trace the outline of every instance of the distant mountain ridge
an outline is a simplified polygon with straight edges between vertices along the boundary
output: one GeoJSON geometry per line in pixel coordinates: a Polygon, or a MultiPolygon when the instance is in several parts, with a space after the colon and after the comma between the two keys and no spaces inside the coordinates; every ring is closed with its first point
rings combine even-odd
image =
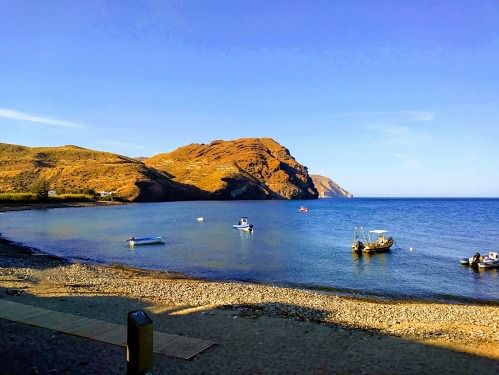
{"type": "Polygon", "coordinates": [[[317,190],[319,194],[319,198],[352,198],[354,194],[352,194],[341,187],[331,179],[327,177],[319,175],[311,175],[311,177],[317,190]]]}
{"type": "Polygon", "coordinates": [[[313,199],[319,196],[305,167],[297,162],[285,148],[270,138],[246,138],[232,141],[215,141],[208,144],[193,144],[181,147],[171,152],[139,160],[107,152],[96,151],[74,146],[50,147],[28,147],[0,143],[0,192],[26,192],[34,182],[40,179],[48,181],[51,189],[59,189],[69,192],[84,189],[92,189],[96,191],[112,191],[118,196],[130,201],[155,201],[215,199],[313,199]]]}

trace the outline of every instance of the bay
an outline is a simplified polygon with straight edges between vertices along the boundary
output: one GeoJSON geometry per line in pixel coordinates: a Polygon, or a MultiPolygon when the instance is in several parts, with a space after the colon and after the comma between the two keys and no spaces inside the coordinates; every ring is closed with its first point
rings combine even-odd
{"type": "Polygon", "coordinates": [[[499,301],[499,270],[475,271],[459,264],[459,258],[499,249],[499,199],[362,199],[356,198],[343,200],[327,199],[308,201],[218,201],[151,203],[104,207],[68,208],[11,212],[0,215],[0,231],[3,237],[55,255],[98,263],[121,264],[148,269],[182,272],[190,276],[222,280],[236,280],[303,287],[357,294],[404,298],[499,301]],[[392,252],[370,256],[357,256],[350,251],[353,230],[357,225],[369,229],[388,229],[397,242],[392,252]],[[125,242],[129,236],[161,236],[168,238],[163,245],[138,246],[131,250],[125,242]],[[239,232],[231,227],[241,216],[248,216],[255,227],[254,233],[239,232]],[[311,208],[308,213],[297,212],[300,204],[311,208]],[[197,222],[196,217],[204,217],[204,222],[197,222]]]}

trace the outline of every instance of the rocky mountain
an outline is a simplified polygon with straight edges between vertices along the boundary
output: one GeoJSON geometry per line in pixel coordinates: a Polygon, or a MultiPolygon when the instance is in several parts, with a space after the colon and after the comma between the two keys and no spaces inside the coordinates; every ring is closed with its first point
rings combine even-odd
{"type": "Polygon", "coordinates": [[[353,196],[351,193],[342,188],[332,180],[327,177],[319,175],[311,175],[311,177],[317,190],[319,194],[319,198],[352,198],[353,196]]]}
{"type": "Polygon", "coordinates": [[[94,151],[75,146],[49,147],[37,147],[33,148],[0,143],[0,192],[26,192],[35,181],[42,179],[47,180],[51,189],[56,189],[68,192],[78,192],[84,189],[113,192],[117,196],[130,201],[150,201],[188,199],[195,195],[190,189],[186,189],[175,183],[166,175],[147,167],[143,163],[127,157],[105,152],[94,151]]]}
{"type": "Polygon", "coordinates": [[[26,192],[35,181],[42,179],[49,183],[50,188],[70,192],[79,192],[84,189],[113,192],[117,196],[130,201],[156,201],[210,199],[272,199],[317,198],[318,194],[306,169],[293,158],[287,149],[270,139],[251,138],[232,141],[216,141],[209,144],[194,144],[182,147],[170,153],[160,154],[142,161],[111,153],[91,150],[75,146],[49,147],[28,147],[0,143],[0,192],[26,192]]]}
{"type": "Polygon", "coordinates": [[[191,144],[177,149],[172,152],[154,156],[145,160],[145,164],[167,174],[174,181],[186,185],[194,186],[205,192],[210,199],[316,199],[318,195],[306,168],[295,160],[286,148],[270,138],[243,138],[231,141],[216,140],[208,144],[191,144]]]}

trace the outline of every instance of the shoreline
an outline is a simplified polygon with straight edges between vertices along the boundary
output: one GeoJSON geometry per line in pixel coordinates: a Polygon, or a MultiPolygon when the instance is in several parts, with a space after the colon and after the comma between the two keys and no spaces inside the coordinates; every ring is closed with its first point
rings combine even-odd
{"type": "Polygon", "coordinates": [[[34,247],[28,246],[2,237],[0,232],[0,246],[4,244],[15,249],[21,253],[36,256],[41,256],[68,264],[84,264],[93,266],[124,270],[141,274],[148,273],[159,278],[168,278],[220,283],[238,283],[250,285],[258,285],[271,287],[286,288],[318,293],[326,295],[331,295],[349,299],[374,303],[403,303],[408,304],[413,303],[458,304],[471,304],[481,306],[490,306],[499,307],[499,301],[478,299],[455,296],[451,295],[443,297],[413,297],[405,295],[392,295],[370,293],[360,290],[324,286],[293,283],[274,283],[270,284],[253,280],[224,279],[208,278],[199,277],[175,271],[162,270],[158,270],[136,267],[127,264],[99,262],[76,258],[68,258],[48,253],[34,247]]]}
{"type": "Polygon", "coordinates": [[[199,309],[226,310],[238,317],[249,317],[254,320],[260,317],[278,318],[324,325],[330,327],[340,327],[344,330],[362,330],[479,355],[499,360],[499,308],[495,305],[433,302],[412,300],[390,300],[375,298],[362,298],[280,286],[251,283],[198,279],[177,273],[146,270],[119,265],[102,265],[77,262],[39,252],[32,248],[16,244],[6,239],[0,239],[0,289],[5,289],[4,293],[35,299],[51,297],[64,298],[82,296],[112,296],[140,301],[148,304],[166,306],[182,306],[195,311],[199,309]]]}
{"type": "Polygon", "coordinates": [[[100,207],[122,205],[128,204],[127,202],[109,201],[95,201],[91,202],[53,202],[39,203],[17,204],[0,204],[0,213],[7,212],[21,211],[50,209],[59,208],[72,208],[93,207],[97,206],[100,207]]]}

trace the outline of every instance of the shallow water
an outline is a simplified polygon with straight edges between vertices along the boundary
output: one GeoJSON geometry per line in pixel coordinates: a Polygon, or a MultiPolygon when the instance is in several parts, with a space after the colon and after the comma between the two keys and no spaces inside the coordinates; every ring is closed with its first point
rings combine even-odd
{"type": "Polygon", "coordinates": [[[53,254],[96,262],[117,263],[152,269],[175,271],[199,277],[297,285],[392,297],[441,299],[466,298],[499,302],[499,270],[476,271],[459,265],[459,258],[499,248],[499,199],[352,199],[347,200],[195,202],[152,203],[105,207],[74,208],[13,212],[0,215],[0,231],[4,237],[53,254]],[[389,253],[358,257],[350,251],[353,227],[361,225],[369,229],[389,229],[396,241],[396,247],[389,253]],[[127,247],[125,240],[132,235],[137,237],[166,235],[167,240],[165,245],[138,246],[133,250],[127,247]],[[231,229],[240,216],[248,216],[256,228],[252,234],[231,229]],[[298,213],[299,205],[310,206],[310,213],[298,213]],[[204,223],[195,221],[198,216],[205,217],[204,223]]]}

